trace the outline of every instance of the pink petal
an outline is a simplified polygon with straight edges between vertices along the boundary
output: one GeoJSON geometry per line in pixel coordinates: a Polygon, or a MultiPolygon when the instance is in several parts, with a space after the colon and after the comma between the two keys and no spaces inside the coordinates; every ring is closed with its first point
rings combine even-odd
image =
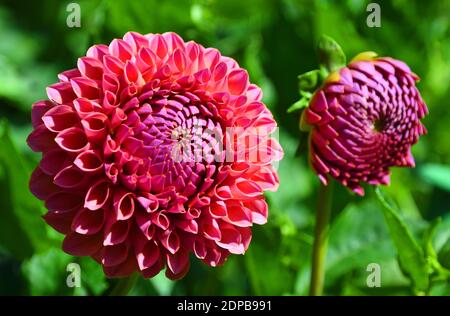
{"type": "Polygon", "coordinates": [[[50,100],[55,102],[59,104],[67,104],[71,102],[76,96],[72,88],[72,85],[68,82],[61,82],[49,86],[46,90],[47,91],[47,95],[50,100]]]}
{"type": "Polygon", "coordinates": [[[55,193],[48,197],[45,203],[46,208],[51,212],[69,212],[81,208],[82,204],[82,200],[80,196],[75,194],[62,191],[55,193]]]}
{"type": "Polygon", "coordinates": [[[90,57],[82,57],[78,59],[77,65],[80,72],[83,76],[94,80],[101,80],[103,75],[103,64],[97,59],[90,57]]]}
{"type": "Polygon", "coordinates": [[[38,152],[43,152],[50,149],[55,146],[54,140],[55,134],[48,130],[44,124],[41,124],[31,132],[27,139],[27,144],[33,151],[38,152]]]}
{"type": "Polygon", "coordinates": [[[130,222],[128,221],[115,221],[109,228],[105,230],[105,237],[103,243],[104,246],[112,245],[116,245],[122,243],[127,239],[130,229],[130,222]]]}
{"type": "Polygon", "coordinates": [[[111,267],[116,266],[120,264],[126,260],[128,256],[128,247],[126,243],[121,243],[121,244],[103,247],[102,251],[103,253],[102,259],[102,263],[104,267],[111,267]]]}
{"type": "Polygon", "coordinates": [[[76,233],[71,233],[65,237],[64,241],[62,246],[64,251],[69,254],[76,256],[89,256],[94,254],[100,249],[102,245],[101,240],[101,235],[97,234],[98,235],[83,235],[76,233]]]}
{"type": "Polygon", "coordinates": [[[120,190],[115,192],[114,197],[114,209],[116,213],[117,219],[118,220],[126,220],[132,217],[134,212],[135,207],[134,202],[134,194],[130,192],[120,190]]]}
{"type": "Polygon", "coordinates": [[[75,158],[74,163],[79,169],[85,172],[95,172],[101,170],[103,167],[103,161],[99,153],[93,150],[87,150],[89,151],[84,151],[82,152],[75,158]]]}
{"type": "Polygon", "coordinates": [[[145,245],[136,255],[137,262],[141,271],[149,268],[155,264],[158,260],[160,256],[160,254],[159,247],[152,241],[148,241],[145,245]]]}
{"type": "Polygon", "coordinates": [[[89,146],[86,136],[83,130],[77,127],[72,127],[59,132],[56,137],[55,142],[64,150],[70,152],[79,152],[84,150],[88,148],[89,146]]]}
{"type": "Polygon", "coordinates": [[[37,166],[31,175],[29,185],[30,190],[38,199],[43,200],[47,199],[53,193],[58,191],[58,187],[53,183],[53,178],[45,173],[37,166]]]}
{"type": "Polygon", "coordinates": [[[110,193],[110,187],[109,183],[101,179],[100,181],[91,186],[86,194],[84,206],[91,210],[96,210],[102,208],[108,201],[110,193]]]}
{"type": "Polygon", "coordinates": [[[87,209],[83,209],[78,212],[73,221],[71,225],[71,229],[77,233],[83,235],[92,235],[98,233],[102,229],[105,219],[105,214],[103,210],[99,210],[93,211],[87,209]]]}
{"type": "Polygon", "coordinates": [[[54,178],[54,183],[59,186],[63,188],[68,188],[66,189],[74,188],[82,184],[85,176],[86,175],[73,165],[70,165],[57,173],[54,178]]]}
{"type": "Polygon", "coordinates": [[[78,118],[76,114],[70,106],[64,105],[59,105],[54,107],[53,107],[42,116],[42,120],[47,128],[51,131],[55,132],[59,132],[70,127],[74,125],[78,122],[78,118]]]}
{"type": "Polygon", "coordinates": [[[180,274],[185,268],[189,263],[189,257],[186,251],[180,251],[174,254],[167,254],[167,265],[171,272],[175,275],[180,274]]]}
{"type": "Polygon", "coordinates": [[[43,101],[40,101],[33,103],[31,112],[32,122],[33,127],[35,128],[42,124],[42,117],[54,104],[51,102],[47,100],[43,101]]]}
{"type": "Polygon", "coordinates": [[[96,81],[86,78],[82,77],[78,77],[70,80],[73,90],[77,97],[81,98],[84,97],[90,99],[98,99],[100,96],[100,90],[96,81]]]}
{"type": "Polygon", "coordinates": [[[248,72],[242,69],[236,69],[231,71],[228,75],[228,88],[229,92],[233,95],[241,95],[246,89],[248,85],[248,72]]]}

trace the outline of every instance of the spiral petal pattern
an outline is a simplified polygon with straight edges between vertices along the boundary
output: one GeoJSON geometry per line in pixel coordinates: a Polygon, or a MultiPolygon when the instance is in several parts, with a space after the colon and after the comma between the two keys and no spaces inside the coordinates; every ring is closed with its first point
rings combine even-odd
{"type": "Polygon", "coordinates": [[[415,163],[411,151],[411,146],[417,142],[420,136],[427,132],[420,120],[428,113],[426,105],[423,101],[415,85],[418,78],[405,63],[388,57],[380,58],[372,58],[363,53],[353,60],[349,65],[330,75],[325,81],[324,85],[314,94],[309,106],[304,112],[302,120],[312,127],[310,138],[310,159],[312,166],[323,183],[327,184],[329,175],[361,196],[365,193],[360,183],[364,182],[375,185],[390,183],[390,167],[413,167],[415,163]]]}
{"type": "Polygon", "coordinates": [[[88,50],[86,56],[78,59],[77,68],[59,74],[60,81],[47,88],[48,100],[36,102],[32,109],[33,130],[27,139],[31,149],[42,153],[42,160],[31,176],[30,188],[34,195],[44,201],[48,212],[44,217],[47,223],[65,236],[63,250],[75,256],[91,256],[102,265],[106,275],[112,277],[126,276],[137,270],[148,279],[166,268],[166,275],[173,280],[183,277],[189,269],[190,253],[211,266],[221,265],[230,254],[243,254],[250,244],[253,224],[265,224],[269,211],[262,192],[277,189],[279,179],[271,163],[281,159],[283,152],[277,141],[270,137],[276,125],[271,113],[261,101],[262,91],[255,85],[250,83],[248,75],[233,59],[221,55],[218,50],[204,47],[194,42],[185,42],[175,33],[141,35],[131,32],[107,45],[95,45],[88,50]],[[245,140],[258,130],[256,146],[243,146],[245,140]],[[236,129],[240,133],[230,134],[228,129],[236,129]]]}

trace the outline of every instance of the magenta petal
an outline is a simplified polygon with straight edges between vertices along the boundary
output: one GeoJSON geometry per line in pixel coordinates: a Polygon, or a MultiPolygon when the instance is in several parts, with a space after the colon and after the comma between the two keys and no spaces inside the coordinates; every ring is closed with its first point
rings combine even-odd
{"type": "Polygon", "coordinates": [[[45,101],[40,101],[33,103],[31,113],[32,120],[32,124],[35,129],[37,127],[44,122],[42,122],[42,117],[53,105],[53,103],[47,100],[43,100],[45,101]]]}
{"type": "Polygon", "coordinates": [[[168,254],[167,257],[167,263],[168,267],[173,274],[176,275],[183,271],[186,266],[189,262],[189,257],[185,251],[180,251],[174,254],[168,254]]]}
{"type": "Polygon", "coordinates": [[[41,124],[28,136],[27,141],[28,146],[34,151],[37,152],[43,152],[51,149],[55,146],[53,140],[55,136],[55,134],[48,130],[44,124],[41,124]]]}
{"type": "Polygon", "coordinates": [[[57,173],[54,178],[54,183],[59,186],[63,188],[74,188],[82,184],[84,177],[85,179],[85,174],[79,170],[79,169],[72,165],[70,165],[57,173]]]}
{"type": "Polygon", "coordinates": [[[71,225],[71,229],[77,233],[83,235],[90,235],[98,233],[102,229],[105,219],[105,215],[103,210],[98,210],[94,211],[83,209],[78,212],[73,221],[71,225]]]}
{"type": "Polygon", "coordinates": [[[140,269],[143,270],[147,269],[154,265],[158,260],[160,256],[160,254],[159,247],[152,241],[150,241],[145,244],[145,246],[136,254],[136,258],[140,269]]]}
{"type": "Polygon", "coordinates": [[[49,110],[42,116],[42,120],[47,128],[48,129],[53,132],[59,132],[65,129],[69,128],[77,123],[78,119],[75,113],[71,107],[64,105],[60,105],[53,107],[49,110]]]}
{"type": "Polygon", "coordinates": [[[126,260],[128,255],[128,247],[125,243],[121,243],[121,244],[103,247],[103,252],[102,263],[104,267],[109,267],[116,266],[120,264],[126,260]]]}
{"type": "Polygon", "coordinates": [[[86,195],[85,200],[84,206],[91,210],[96,210],[102,208],[108,201],[110,193],[110,186],[108,182],[104,181],[99,181],[90,187],[86,195]]]}
{"type": "Polygon", "coordinates": [[[72,89],[71,83],[67,82],[60,82],[62,83],[57,83],[52,85],[47,88],[47,94],[49,99],[59,104],[66,104],[72,101],[76,96],[72,89]]]}
{"type": "Polygon", "coordinates": [[[54,212],[63,212],[72,211],[78,209],[82,206],[82,200],[81,196],[71,193],[62,191],[53,194],[47,198],[45,205],[48,210],[54,212]]]}
{"type": "Polygon", "coordinates": [[[121,243],[125,241],[128,236],[128,235],[130,228],[130,222],[128,221],[115,221],[110,227],[106,229],[105,236],[103,243],[105,246],[110,245],[116,245],[121,243]]]}
{"type": "Polygon", "coordinates": [[[39,199],[44,200],[48,198],[51,195],[58,191],[58,187],[53,183],[53,178],[42,171],[40,167],[36,167],[31,176],[29,184],[30,191],[39,199]]]}
{"type": "Polygon", "coordinates": [[[89,146],[85,133],[79,128],[75,127],[71,127],[62,131],[56,136],[55,141],[63,150],[70,152],[79,152],[88,148],[89,146]]]}
{"type": "Polygon", "coordinates": [[[100,155],[96,151],[92,150],[87,150],[89,151],[84,151],[82,152],[75,158],[74,163],[81,171],[86,172],[93,172],[101,170],[103,166],[103,160],[100,155]]]}
{"type": "Polygon", "coordinates": [[[229,92],[233,95],[239,95],[244,92],[248,85],[248,74],[245,70],[239,69],[240,70],[235,70],[231,71],[228,75],[228,86],[229,92]]]}
{"type": "Polygon", "coordinates": [[[77,256],[87,256],[95,254],[102,246],[101,239],[101,235],[93,235],[89,236],[85,235],[81,235],[77,233],[71,233],[66,236],[63,242],[62,246],[64,251],[72,255],[77,256]]]}

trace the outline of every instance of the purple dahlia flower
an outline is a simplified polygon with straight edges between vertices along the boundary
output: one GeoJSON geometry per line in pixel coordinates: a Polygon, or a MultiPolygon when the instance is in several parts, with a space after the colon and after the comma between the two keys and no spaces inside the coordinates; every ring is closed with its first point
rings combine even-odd
{"type": "Polygon", "coordinates": [[[413,167],[415,163],[411,151],[411,146],[417,142],[420,136],[427,132],[420,120],[429,112],[414,83],[419,79],[404,62],[387,57],[377,58],[374,53],[368,52],[358,55],[347,66],[329,75],[322,87],[314,93],[309,106],[302,115],[302,122],[312,127],[310,138],[310,162],[323,183],[327,184],[330,176],[360,195],[364,195],[364,190],[361,186],[362,181],[374,185],[390,183],[390,166],[413,167]]]}

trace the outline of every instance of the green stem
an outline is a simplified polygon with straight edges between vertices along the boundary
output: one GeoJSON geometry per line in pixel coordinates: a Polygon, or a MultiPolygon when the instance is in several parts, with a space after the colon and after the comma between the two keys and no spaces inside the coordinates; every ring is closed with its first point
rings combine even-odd
{"type": "Polygon", "coordinates": [[[327,249],[329,229],[329,225],[331,213],[331,207],[333,184],[331,181],[327,186],[320,184],[318,195],[318,202],[316,212],[316,222],[312,258],[312,266],[310,288],[309,294],[312,296],[321,296],[323,292],[324,282],[325,262],[327,249]]]}
{"type": "Polygon", "coordinates": [[[128,294],[135,284],[138,278],[138,275],[139,274],[135,273],[127,277],[119,279],[115,285],[111,290],[108,295],[109,296],[124,296],[128,295],[128,294]]]}

